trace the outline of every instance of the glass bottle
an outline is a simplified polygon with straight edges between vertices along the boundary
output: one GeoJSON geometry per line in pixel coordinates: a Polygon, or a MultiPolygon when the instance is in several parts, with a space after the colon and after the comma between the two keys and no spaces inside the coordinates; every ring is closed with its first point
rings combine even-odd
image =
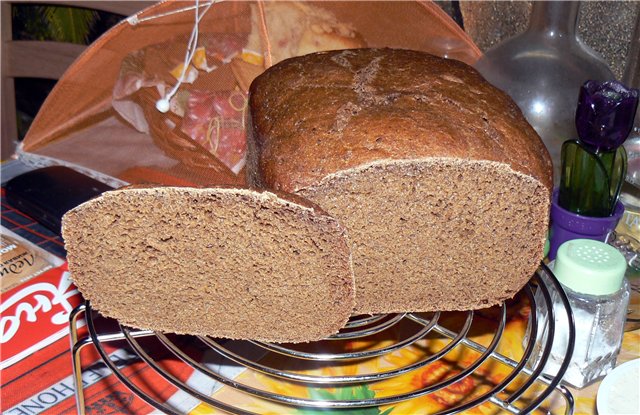
{"type": "MultiPolygon", "coordinates": [[[[640,191],[640,108],[639,106],[635,119],[634,127],[628,139],[624,144],[627,150],[629,166],[627,172],[627,182],[636,187],[640,191]]],[[[634,31],[630,44],[630,47],[626,62],[625,70],[621,82],[630,87],[640,89],[640,13],[636,20],[634,31]]],[[[636,207],[640,210],[640,205],[636,207]]]]}
{"type": "MultiPolygon", "coordinates": [[[[635,118],[634,127],[629,137],[624,143],[628,157],[628,165],[626,181],[622,188],[620,200],[625,205],[625,211],[616,229],[615,236],[611,244],[620,250],[626,258],[629,266],[627,274],[631,290],[629,309],[625,331],[630,331],[640,328],[640,106],[635,118]]],[[[631,87],[640,89],[640,15],[638,15],[631,41],[622,82],[631,87]]]]}
{"type": "Polygon", "coordinates": [[[483,57],[477,62],[476,67],[488,81],[509,94],[519,106],[525,116],[541,137],[551,155],[554,166],[554,179],[557,184],[559,180],[561,145],[566,140],[577,136],[574,124],[575,106],[581,85],[588,80],[614,80],[615,76],[604,62],[596,53],[583,43],[576,33],[580,3],[573,1],[535,1],[533,5],[529,25],[526,31],[507,40],[487,51],[483,57]]]}
{"type": "MultiPolygon", "coordinates": [[[[620,199],[625,207],[625,212],[616,229],[617,238],[612,243],[624,254],[635,274],[640,278],[640,106],[639,106],[632,131],[624,144],[627,152],[628,162],[626,181],[622,188],[620,199]]],[[[640,14],[637,19],[622,80],[628,86],[640,89],[640,14]]]]}
{"type": "MultiPolygon", "coordinates": [[[[614,368],[621,345],[625,319],[629,297],[629,284],[625,278],[626,264],[625,258],[613,247],[602,242],[585,239],[576,239],[564,243],[558,250],[557,258],[552,265],[554,274],[560,283],[569,301],[575,322],[576,335],[572,358],[563,378],[564,382],[576,388],[581,388],[603,377],[614,368]]],[[[567,349],[569,325],[563,304],[557,291],[551,291],[551,300],[554,313],[555,331],[551,353],[544,370],[546,374],[555,375],[563,362],[567,349]]],[[[543,307],[536,307],[537,316],[539,323],[536,345],[542,345],[546,340],[548,329],[549,311],[543,307]]],[[[539,290],[535,295],[536,305],[545,303],[539,290]]]]}

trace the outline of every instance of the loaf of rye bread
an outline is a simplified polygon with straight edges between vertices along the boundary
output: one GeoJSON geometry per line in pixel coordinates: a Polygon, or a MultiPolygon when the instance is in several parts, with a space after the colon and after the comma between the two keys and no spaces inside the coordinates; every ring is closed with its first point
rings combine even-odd
{"type": "Polygon", "coordinates": [[[157,188],[132,188],[108,192],[68,212],[63,218],[63,234],[73,281],[96,310],[129,326],[159,331],[278,342],[304,342],[322,339],[341,330],[354,308],[354,279],[345,231],[337,221],[306,201],[267,192],[229,188],[205,189],[161,187],[157,188]]]}
{"type": "Polygon", "coordinates": [[[253,185],[298,194],[316,203],[340,221],[349,233],[356,284],[356,313],[366,313],[474,309],[494,305],[511,297],[526,283],[542,259],[552,184],[551,163],[547,150],[514,102],[505,94],[488,83],[474,69],[465,64],[416,51],[385,49],[357,49],[316,53],[286,60],[268,69],[251,84],[249,104],[251,129],[248,144],[248,179],[253,185]]]}

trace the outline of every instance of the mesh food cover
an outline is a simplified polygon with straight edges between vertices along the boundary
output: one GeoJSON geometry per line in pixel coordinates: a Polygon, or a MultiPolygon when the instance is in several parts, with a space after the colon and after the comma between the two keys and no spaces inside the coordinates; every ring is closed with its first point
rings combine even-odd
{"type": "Polygon", "coordinates": [[[64,74],[43,105],[19,151],[20,158],[31,165],[65,164],[86,172],[116,186],[128,183],[154,183],[180,185],[238,184],[244,182],[244,167],[247,106],[247,91],[252,80],[268,67],[286,58],[323,50],[365,47],[388,47],[420,50],[472,64],[479,58],[480,52],[467,35],[435,4],[428,2],[250,2],[223,1],[212,4],[202,1],[196,6],[193,2],[170,1],[157,4],[120,23],[91,45],[64,74]],[[202,14],[192,59],[186,68],[184,62],[195,23],[196,9],[202,14]],[[174,88],[180,77],[184,81],[170,99],[169,112],[163,113],[156,109],[156,102],[174,88]]]}

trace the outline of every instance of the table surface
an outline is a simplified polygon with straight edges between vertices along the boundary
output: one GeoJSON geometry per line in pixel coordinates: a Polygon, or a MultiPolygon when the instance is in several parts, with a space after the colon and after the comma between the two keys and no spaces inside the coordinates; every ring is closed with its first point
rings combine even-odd
{"type": "MultiPolygon", "coordinates": [[[[7,228],[50,252],[62,257],[65,255],[64,246],[62,239],[6,203],[4,196],[4,189],[2,189],[2,226],[7,228]]],[[[601,382],[596,382],[587,387],[580,390],[569,388],[575,398],[575,414],[596,414],[596,396],[601,382]]],[[[634,330],[626,332],[623,339],[621,351],[617,361],[618,365],[628,361],[640,358],[640,327],[634,330]]],[[[282,385],[265,383],[263,378],[246,372],[243,382],[259,384],[263,387],[276,391],[282,388],[282,385]]],[[[507,329],[506,336],[522,336],[526,325],[521,319],[509,323],[507,329]]],[[[416,405],[425,410],[430,406],[430,402],[413,402],[397,408],[389,414],[402,413],[397,411],[408,411],[412,412],[416,409],[416,405]]],[[[240,399],[233,391],[222,388],[216,394],[216,398],[232,402],[240,399]]],[[[193,415],[207,413],[212,409],[202,404],[193,411],[193,415]]],[[[517,355],[518,351],[513,349],[513,343],[510,343],[511,350],[500,352],[506,355],[513,354],[517,355]]],[[[390,390],[397,389],[398,385],[385,385],[390,390]]],[[[404,380],[410,382],[416,381],[408,378],[404,380]]],[[[269,405],[266,405],[265,411],[269,411],[269,405]]],[[[5,165],[3,165],[3,173],[5,170],[5,165]]]]}

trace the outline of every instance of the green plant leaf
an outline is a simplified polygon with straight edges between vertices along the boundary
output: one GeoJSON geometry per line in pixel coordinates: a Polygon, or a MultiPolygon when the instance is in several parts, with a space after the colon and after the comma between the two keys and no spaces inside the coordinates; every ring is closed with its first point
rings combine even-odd
{"type": "Polygon", "coordinates": [[[310,398],[314,400],[323,400],[327,401],[332,400],[336,400],[336,396],[330,392],[324,389],[313,388],[309,388],[309,390],[310,398]]]}
{"type": "Polygon", "coordinates": [[[86,44],[91,29],[99,17],[98,13],[92,10],[69,7],[57,6],[39,6],[40,12],[44,17],[48,25],[50,33],[53,39],[57,41],[81,44],[86,44]]]}
{"type": "Polygon", "coordinates": [[[42,15],[40,6],[29,6],[21,4],[11,6],[13,15],[13,19],[16,23],[16,27],[19,31],[17,37],[22,40],[32,40],[41,41],[52,40],[49,35],[48,25],[43,15],[42,15]],[[22,24],[21,29],[20,27],[18,23],[22,24]]]}
{"type": "MultiPolygon", "coordinates": [[[[333,393],[325,389],[313,388],[308,388],[310,398],[316,400],[358,400],[371,399],[375,397],[375,392],[369,389],[367,385],[351,387],[349,386],[336,388],[333,393]]],[[[367,408],[339,409],[335,410],[310,408],[299,409],[295,412],[299,415],[326,415],[329,413],[337,415],[389,415],[394,408],[390,408],[381,413],[379,407],[369,407],[367,408]]]]}
{"type": "Polygon", "coordinates": [[[362,400],[367,399],[371,399],[375,397],[375,392],[370,389],[369,389],[367,385],[362,385],[358,388],[354,388],[354,398],[357,399],[362,400]]]}

